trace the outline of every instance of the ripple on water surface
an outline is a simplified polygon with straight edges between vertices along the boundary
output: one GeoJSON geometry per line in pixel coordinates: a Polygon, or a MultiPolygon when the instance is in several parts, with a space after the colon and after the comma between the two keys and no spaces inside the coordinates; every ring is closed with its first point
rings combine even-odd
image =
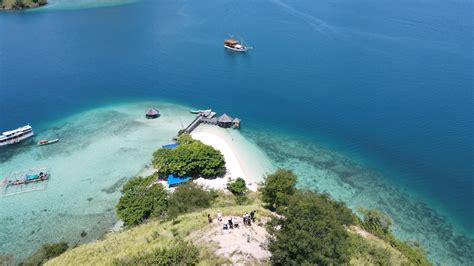
{"type": "Polygon", "coordinates": [[[19,259],[30,254],[42,244],[47,242],[68,241],[71,245],[96,239],[116,222],[114,206],[118,199],[120,187],[128,178],[141,172],[150,161],[154,150],[162,145],[170,142],[182,125],[190,122],[194,118],[189,113],[187,108],[170,104],[143,102],[103,107],[84,112],[46,126],[46,130],[37,133],[35,138],[16,146],[11,146],[0,151],[0,177],[10,172],[44,165],[51,169],[52,177],[45,190],[38,191],[0,198],[0,252],[14,254],[19,259]],[[145,109],[151,106],[158,107],[162,116],[154,121],[143,118],[145,109]],[[61,138],[59,144],[37,147],[34,142],[40,139],[52,139],[61,138]]]}

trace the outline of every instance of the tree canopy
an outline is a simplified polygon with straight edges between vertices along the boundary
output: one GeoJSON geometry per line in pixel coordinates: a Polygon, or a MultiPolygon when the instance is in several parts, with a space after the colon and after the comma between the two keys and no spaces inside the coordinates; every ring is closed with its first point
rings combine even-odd
{"type": "Polygon", "coordinates": [[[216,149],[197,140],[192,139],[189,134],[183,134],[179,136],[177,141],[178,147],[174,149],[166,149],[162,148],[156,151],[153,155],[153,164],[155,168],[159,169],[159,174],[163,176],[170,174],[174,174],[180,176],[184,176],[197,177],[201,176],[207,178],[219,176],[225,173],[225,161],[223,155],[216,149]]]}
{"type": "Polygon", "coordinates": [[[167,194],[164,188],[161,184],[154,183],[154,176],[150,176],[146,178],[140,177],[134,177],[127,182],[122,189],[122,195],[116,207],[118,217],[123,220],[126,226],[130,226],[139,224],[150,217],[154,216],[155,217],[161,216],[165,214],[167,207],[167,194]]]}
{"type": "Polygon", "coordinates": [[[180,185],[176,189],[171,195],[169,200],[168,215],[169,218],[174,218],[178,215],[184,213],[190,212],[200,208],[207,208],[211,206],[212,200],[218,195],[213,191],[206,191],[200,186],[192,182],[188,182],[188,183],[180,185]]]}
{"type": "Polygon", "coordinates": [[[232,193],[235,195],[244,195],[247,190],[246,184],[245,180],[239,177],[236,180],[227,184],[227,189],[232,193]]]}
{"type": "Polygon", "coordinates": [[[264,185],[262,189],[261,188],[263,202],[268,205],[269,208],[273,210],[283,205],[287,204],[290,196],[294,194],[297,178],[295,174],[290,170],[278,169],[275,173],[268,175],[265,179],[264,185]]]}
{"type": "Polygon", "coordinates": [[[270,240],[269,249],[272,253],[271,260],[272,264],[277,265],[337,265],[348,263],[350,258],[350,241],[349,236],[334,209],[331,200],[314,192],[298,191],[288,199],[286,208],[279,208],[280,217],[274,217],[269,227],[269,232],[272,237],[270,240]]]}

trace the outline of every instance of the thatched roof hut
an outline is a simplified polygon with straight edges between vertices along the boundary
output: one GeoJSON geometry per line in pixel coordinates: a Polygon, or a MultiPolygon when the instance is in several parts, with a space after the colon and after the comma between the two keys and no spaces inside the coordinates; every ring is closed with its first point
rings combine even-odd
{"type": "Polygon", "coordinates": [[[232,125],[233,118],[226,114],[222,114],[217,120],[219,126],[224,127],[231,127],[232,125]]]}
{"type": "Polygon", "coordinates": [[[159,115],[159,110],[155,108],[150,108],[146,111],[145,116],[146,114],[146,118],[150,119],[157,118],[160,114],[159,115]]]}

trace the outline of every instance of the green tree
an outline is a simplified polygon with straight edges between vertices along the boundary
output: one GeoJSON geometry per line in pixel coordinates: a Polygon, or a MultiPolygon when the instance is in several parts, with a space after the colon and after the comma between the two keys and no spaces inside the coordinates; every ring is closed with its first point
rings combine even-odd
{"type": "Polygon", "coordinates": [[[290,170],[278,169],[275,173],[268,175],[265,179],[264,185],[262,189],[261,188],[263,202],[268,205],[268,206],[272,211],[279,207],[287,205],[289,197],[294,194],[297,178],[295,174],[290,170]]]}
{"type": "Polygon", "coordinates": [[[337,218],[331,202],[317,194],[313,192],[299,192],[288,198],[287,207],[281,210],[281,216],[273,218],[268,228],[268,230],[271,236],[269,245],[269,249],[272,253],[271,260],[272,264],[277,265],[337,265],[348,263],[350,258],[350,241],[349,236],[343,225],[339,222],[337,218]]]}
{"type": "Polygon", "coordinates": [[[202,208],[206,208],[210,207],[212,202],[217,195],[214,191],[206,191],[203,187],[189,181],[188,183],[178,186],[171,196],[169,200],[168,217],[172,219],[176,218],[179,214],[186,213],[202,208]]]}
{"type": "Polygon", "coordinates": [[[235,197],[236,203],[240,205],[242,205],[247,199],[246,195],[247,189],[245,180],[239,177],[236,180],[227,184],[227,188],[235,197]]]}
{"type": "Polygon", "coordinates": [[[65,242],[61,242],[57,243],[49,244],[44,244],[40,249],[30,256],[23,261],[20,265],[32,265],[30,266],[37,265],[41,265],[45,263],[47,261],[62,254],[63,253],[69,248],[68,244],[65,242]]]}
{"type": "Polygon", "coordinates": [[[155,152],[153,156],[153,166],[158,169],[161,176],[165,176],[169,174],[174,174],[180,176],[186,176],[197,177],[202,176],[206,178],[215,177],[225,173],[225,161],[222,154],[211,146],[203,144],[202,142],[192,139],[189,134],[182,134],[177,141],[179,145],[174,149],[160,149],[155,152]]]}
{"type": "Polygon", "coordinates": [[[191,135],[187,133],[183,133],[182,135],[181,133],[177,140],[177,144],[180,145],[185,145],[190,144],[198,141],[194,139],[193,139],[191,135]]]}
{"type": "Polygon", "coordinates": [[[167,194],[164,188],[161,184],[154,183],[154,176],[150,176],[146,178],[138,177],[134,177],[127,182],[122,189],[122,195],[116,207],[118,217],[121,218],[126,226],[131,226],[139,224],[151,217],[157,217],[162,216],[165,214],[167,207],[167,194]]]}
{"type": "Polygon", "coordinates": [[[239,177],[236,180],[227,184],[227,189],[232,193],[235,195],[244,195],[247,190],[246,184],[245,180],[239,177]]]}

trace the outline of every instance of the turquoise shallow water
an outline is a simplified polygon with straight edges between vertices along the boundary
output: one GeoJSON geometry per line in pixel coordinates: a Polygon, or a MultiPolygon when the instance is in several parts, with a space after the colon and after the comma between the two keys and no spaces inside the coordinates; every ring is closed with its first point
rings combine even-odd
{"type": "Polygon", "coordinates": [[[91,109],[46,125],[44,130],[37,130],[39,136],[10,149],[3,150],[0,159],[0,176],[22,169],[44,166],[51,168],[52,177],[46,189],[0,198],[0,218],[2,226],[0,232],[0,251],[7,253],[12,253],[21,258],[28,255],[44,243],[64,240],[73,245],[96,239],[112,227],[116,220],[114,207],[120,194],[121,185],[130,177],[141,173],[150,162],[153,151],[170,142],[182,125],[190,122],[194,117],[188,113],[188,108],[162,103],[141,102],[130,104],[124,104],[91,109]],[[162,116],[155,120],[146,120],[143,115],[146,107],[159,105],[162,116]],[[58,144],[38,147],[33,142],[39,139],[52,139],[58,137],[62,139],[58,144]],[[82,237],[81,232],[87,232],[86,236],[82,237]]]}
{"type": "MultiPolygon", "coordinates": [[[[351,206],[377,206],[395,216],[397,234],[408,239],[415,238],[428,248],[429,254],[434,261],[452,264],[472,264],[473,216],[472,51],[472,1],[357,1],[290,1],[286,0],[240,1],[178,1],[144,0],[128,4],[99,8],[88,8],[88,1],[69,1],[73,10],[39,9],[34,12],[1,12],[0,19],[0,40],[0,130],[8,129],[31,123],[39,134],[55,133],[50,121],[62,121],[64,129],[82,119],[78,113],[93,111],[104,104],[145,99],[166,99],[198,108],[211,108],[237,115],[244,120],[243,132],[273,158],[277,165],[291,167],[301,175],[301,186],[327,190],[336,197],[347,200],[351,206]],[[247,55],[229,53],[223,50],[221,41],[230,34],[242,35],[255,49],[247,55]]],[[[25,145],[0,150],[2,161],[0,172],[29,167],[46,155],[25,145]]],[[[60,132],[86,144],[88,152],[100,154],[100,162],[110,154],[120,154],[112,145],[88,145],[96,136],[92,134],[82,135],[77,132],[60,132]]],[[[107,175],[107,185],[112,185],[123,177],[135,174],[142,165],[132,149],[130,154],[135,156],[129,169],[125,163],[107,175]]],[[[18,247],[31,239],[26,232],[16,236],[0,229],[7,252],[19,253],[18,247]]],[[[78,214],[90,204],[102,212],[114,205],[112,195],[101,207],[78,198],[78,214]]],[[[43,232],[33,241],[35,248],[41,239],[57,239],[60,235],[43,232]]],[[[19,211],[8,207],[0,218],[11,217],[19,211]]],[[[84,162],[94,172],[106,171],[91,162],[84,162]]],[[[78,235],[79,228],[68,236],[68,240],[78,235]]],[[[99,121],[90,125],[105,130],[99,121]]],[[[86,238],[92,240],[96,233],[89,232],[86,238]]],[[[103,196],[98,188],[90,188],[97,193],[103,196]]]]}

